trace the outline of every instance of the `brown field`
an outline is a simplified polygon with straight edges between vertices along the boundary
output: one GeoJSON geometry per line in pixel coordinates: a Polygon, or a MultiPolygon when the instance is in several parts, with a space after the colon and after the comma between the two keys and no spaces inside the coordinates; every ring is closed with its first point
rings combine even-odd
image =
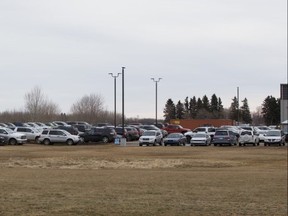
{"type": "Polygon", "coordinates": [[[0,146],[0,184],[1,190],[0,203],[0,216],[16,216],[67,215],[71,216],[113,215],[122,216],[161,215],[165,216],[182,215],[287,215],[287,147],[187,147],[122,147],[111,144],[107,145],[89,145],[67,146],[63,145],[47,146],[28,144],[21,146],[0,146]]]}

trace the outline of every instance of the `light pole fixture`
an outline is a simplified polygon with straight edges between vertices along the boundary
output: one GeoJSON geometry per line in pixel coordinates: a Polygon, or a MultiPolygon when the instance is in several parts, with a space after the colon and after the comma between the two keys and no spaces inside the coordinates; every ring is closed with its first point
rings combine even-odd
{"type": "Polygon", "coordinates": [[[122,73],[117,73],[117,75],[112,74],[114,73],[109,73],[109,75],[111,75],[114,79],[114,126],[116,129],[116,78],[122,73]]]}
{"type": "Polygon", "coordinates": [[[155,121],[156,127],[158,123],[157,114],[157,101],[158,103],[157,99],[158,95],[157,96],[158,92],[158,81],[159,83],[162,78],[154,79],[156,78],[151,78],[152,81],[155,82],[155,121]]]}

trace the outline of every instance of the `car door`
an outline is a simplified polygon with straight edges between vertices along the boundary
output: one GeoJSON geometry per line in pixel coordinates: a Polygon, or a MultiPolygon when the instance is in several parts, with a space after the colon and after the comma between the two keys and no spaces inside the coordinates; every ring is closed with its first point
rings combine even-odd
{"type": "Polygon", "coordinates": [[[57,142],[55,143],[60,142],[66,142],[66,134],[65,134],[61,131],[55,130],[51,130],[49,134],[49,135],[51,142],[57,142]]]}

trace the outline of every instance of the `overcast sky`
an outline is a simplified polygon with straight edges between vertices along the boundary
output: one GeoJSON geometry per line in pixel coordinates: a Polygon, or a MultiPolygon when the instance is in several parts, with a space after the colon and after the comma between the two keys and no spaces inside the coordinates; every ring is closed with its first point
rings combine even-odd
{"type": "MultiPolygon", "coordinates": [[[[93,93],[103,96],[105,105],[108,110],[114,111],[114,80],[108,73],[121,73],[121,67],[125,66],[125,113],[127,117],[155,117],[155,84],[150,78],[163,78],[158,84],[158,118],[162,118],[166,101],[171,98],[176,104],[180,99],[183,103],[186,97],[201,97],[205,95],[210,99],[213,94],[221,98],[225,108],[230,107],[233,97],[237,96],[237,87],[239,87],[241,101],[246,97],[251,111],[255,111],[269,95],[280,98],[280,83],[287,83],[287,0],[134,0],[24,0],[0,0],[0,110],[0,111],[24,109],[24,95],[32,90],[35,86],[39,86],[44,94],[60,107],[61,111],[69,114],[72,104],[85,95],[93,93]]],[[[121,76],[117,80],[117,109],[121,113],[121,76]]]]}

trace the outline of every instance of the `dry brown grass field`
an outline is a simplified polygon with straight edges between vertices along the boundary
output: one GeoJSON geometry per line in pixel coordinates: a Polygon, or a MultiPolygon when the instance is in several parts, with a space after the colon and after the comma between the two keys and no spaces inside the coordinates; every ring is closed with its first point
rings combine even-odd
{"type": "Polygon", "coordinates": [[[235,147],[169,147],[142,147],[134,146],[126,147],[116,146],[112,144],[104,145],[83,145],[71,146],[61,145],[47,146],[32,144],[28,144],[21,146],[0,146],[0,184],[1,190],[0,203],[0,216],[43,216],[49,215],[58,216],[62,215],[73,216],[79,215],[90,216],[94,215],[141,216],[162,215],[160,216],[190,215],[287,215],[287,147],[235,147]]]}

